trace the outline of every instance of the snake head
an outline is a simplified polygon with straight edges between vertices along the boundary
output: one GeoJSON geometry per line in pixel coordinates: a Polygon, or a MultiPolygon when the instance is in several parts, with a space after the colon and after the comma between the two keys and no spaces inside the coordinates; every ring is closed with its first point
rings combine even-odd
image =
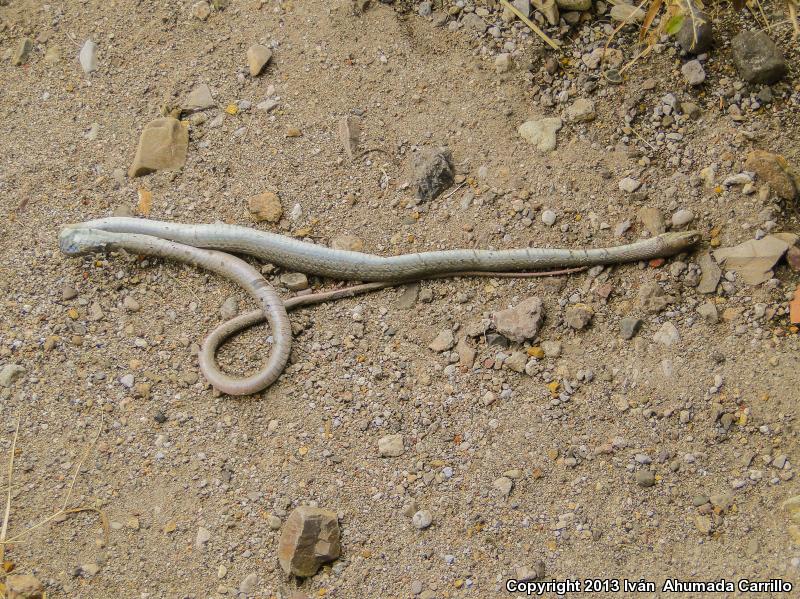
{"type": "Polygon", "coordinates": [[[680,232],[673,232],[665,233],[660,236],[663,240],[666,248],[670,249],[674,253],[678,253],[699,243],[702,237],[698,231],[684,231],[680,232]]]}
{"type": "Polygon", "coordinates": [[[107,236],[104,232],[88,228],[67,226],[60,231],[59,238],[60,251],[66,255],[73,256],[84,255],[106,250],[107,244],[107,236]]]}

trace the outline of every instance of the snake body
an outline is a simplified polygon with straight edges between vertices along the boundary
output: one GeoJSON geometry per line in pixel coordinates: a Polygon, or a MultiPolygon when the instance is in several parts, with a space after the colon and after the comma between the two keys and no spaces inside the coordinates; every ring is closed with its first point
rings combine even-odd
{"type": "Polygon", "coordinates": [[[567,267],[583,267],[631,262],[669,256],[685,251],[699,241],[700,235],[695,231],[666,233],[642,241],[608,248],[586,249],[526,248],[499,251],[463,249],[416,253],[388,257],[334,249],[275,234],[228,224],[185,224],[134,218],[105,218],[67,226],[60,233],[59,243],[62,253],[72,256],[121,249],[135,253],[177,260],[213,271],[239,284],[259,303],[260,309],[238,317],[219,326],[205,340],[199,356],[200,368],[207,380],[219,391],[232,395],[243,395],[255,393],[271,385],[285,368],[291,348],[291,329],[286,310],[418,279],[464,274],[482,275],[567,267]],[[272,330],[273,348],[265,367],[255,375],[240,379],[232,378],[221,371],[215,361],[216,348],[230,335],[266,318],[272,330]],[[367,284],[310,296],[293,298],[284,303],[259,272],[240,259],[225,252],[247,254],[294,271],[347,280],[372,281],[367,284]]]}

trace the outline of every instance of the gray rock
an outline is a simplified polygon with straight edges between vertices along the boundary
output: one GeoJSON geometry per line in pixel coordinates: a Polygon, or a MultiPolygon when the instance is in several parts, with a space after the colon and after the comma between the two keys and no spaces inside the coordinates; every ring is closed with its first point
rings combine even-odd
{"type": "Polygon", "coordinates": [[[515,351],[502,363],[505,368],[519,373],[524,372],[528,357],[526,353],[522,351],[515,351]]]}
{"type": "Polygon", "coordinates": [[[7,388],[12,386],[14,382],[26,373],[26,369],[20,365],[16,364],[5,364],[0,371],[0,387],[7,388]]]}
{"type": "Polygon", "coordinates": [[[417,197],[421,200],[428,201],[435,199],[446,189],[452,185],[454,178],[454,173],[452,165],[452,152],[447,148],[442,147],[438,148],[429,148],[416,155],[413,160],[414,182],[417,197]]]}
{"type": "Polygon", "coordinates": [[[272,51],[268,48],[260,44],[255,44],[248,48],[246,55],[249,70],[251,77],[255,77],[259,75],[271,59],[272,57],[272,51]]]}
{"type": "Polygon", "coordinates": [[[642,9],[630,4],[618,4],[613,6],[610,12],[610,15],[613,20],[619,21],[623,21],[627,23],[639,23],[643,21],[645,16],[645,12],[642,9]]]}
{"type": "Polygon", "coordinates": [[[432,515],[430,511],[426,510],[420,510],[415,513],[412,518],[412,523],[416,529],[422,530],[428,528],[432,523],[432,515]]]}
{"type": "Polygon", "coordinates": [[[638,296],[640,305],[649,313],[655,314],[664,310],[667,306],[675,301],[675,297],[667,294],[659,284],[652,281],[641,286],[638,296]]]}
{"type": "Polygon", "coordinates": [[[772,84],[778,81],[786,75],[787,67],[784,57],[776,45],[764,31],[746,31],[733,38],[731,45],[733,55],[733,59],[740,76],[745,80],[752,83],[772,84]]]}
{"type": "Polygon", "coordinates": [[[21,39],[15,48],[11,58],[11,63],[15,66],[20,66],[26,63],[33,48],[33,42],[30,38],[26,37],[21,39]]]}
{"type": "Polygon", "coordinates": [[[542,212],[542,213],[540,218],[545,225],[549,226],[553,226],[557,220],[557,216],[555,212],[551,210],[547,209],[542,212]]]}
{"type": "Polygon", "coordinates": [[[595,105],[591,100],[583,98],[578,98],[571,106],[567,108],[567,119],[572,122],[586,122],[594,120],[596,118],[595,105]]]}
{"type": "Polygon", "coordinates": [[[494,481],[492,485],[503,497],[508,497],[513,489],[513,482],[509,477],[503,476],[494,481]]]}
{"type": "Polygon", "coordinates": [[[645,488],[654,486],[656,481],[655,479],[655,475],[652,471],[648,470],[640,470],[636,472],[635,477],[636,483],[641,487],[645,488]]]}
{"type": "Polygon", "coordinates": [[[196,548],[200,549],[204,548],[207,543],[211,540],[212,535],[210,531],[203,527],[199,527],[196,534],[195,545],[196,548]]]}
{"type": "Polygon", "coordinates": [[[408,310],[413,307],[416,302],[420,288],[419,283],[411,283],[404,287],[400,296],[395,303],[395,308],[402,310],[408,310]]]}
{"type": "Polygon", "coordinates": [[[88,74],[96,70],[97,70],[97,59],[96,57],[97,47],[96,43],[91,40],[87,40],[82,47],[78,58],[84,73],[88,74]]]}
{"type": "Polygon", "coordinates": [[[399,434],[393,434],[382,437],[378,441],[378,445],[379,455],[382,457],[398,457],[404,453],[404,447],[403,436],[399,434]]]}
{"type": "Polygon", "coordinates": [[[203,110],[215,106],[211,91],[207,84],[200,84],[193,89],[188,95],[182,108],[184,112],[194,112],[203,110]]]}
{"type": "Polygon", "coordinates": [[[564,11],[586,11],[590,9],[592,4],[592,0],[556,0],[557,7],[564,11]]]}
{"type": "Polygon", "coordinates": [[[522,138],[534,146],[540,151],[546,153],[555,149],[557,144],[556,137],[556,132],[562,128],[563,124],[561,118],[542,118],[544,119],[531,120],[524,123],[518,127],[518,132],[522,138]]]}
{"type": "Polygon", "coordinates": [[[562,351],[562,346],[561,342],[557,341],[552,341],[548,340],[541,343],[541,347],[547,357],[556,358],[560,356],[562,351]]]}
{"type": "Polygon", "coordinates": [[[718,311],[715,304],[711,301],[707,301],[699,306],[697,309],[697,312],[706,323],[711,324],[716,324],[719,320],[718,311]]]}
{"type": "Polygon", "coordinates": [[[690,210],[686,209],[680,209],[674,213],[671,219],[672,226],[676,228],[682,227],[688,224],[693,221],[694,217],[694,213],[690,210]]]}
{"type": "Polygon", "coordinates": [[[641,319],[631,317],[627,317],[620,320],[619,325],[621,337],[626,340],[632,339],[639,331],[643,322],[641,319]]]}
{"type": "Polygon", "coordinates": [[[292,291],[298,291],[308,289],[309,285],[307,277],[304,273],[285,273],[280,276],[280,283],[292,291]]]}
{"type": "Polygon", "coordinates": [[[473,12],[464,14],[461,20],[461,24],[467,31],[481,34],[485,33],[488,26],[486,22],[478,15],[473,12]]]}
{"type": "Polygon", "coordinates": [[[620,190],[628,193],[632,193],[636,191],[642,184],[637,180],[629,177],[625,177],[619,182],[618,186],[620,190]]]}
{"type": "Polygon", "coordinates": [[[249,595],[253,594],[256,589],[258,582],[258,575],[254,573],[251,573],[244,578],[240,583],[239,588],[239,592],[244,595],[249,595]]]}
{"type": "Polygon", "coordinates": [[[223,303],[220,308],[220,313],[221,317],[225,320],[229,320],[235,317],[239,312],[239,306],[237,298],[232,296],[226,299],[223,303]]]}
{"type": "Polygon", "coordinates": [[[544,319],[543,301],[537,297],[529,297],[521,302],[515,307],[496,312],[492,318],[496,331],[511,341],[523,342],[529,339],[533,339],[538,334],[544,319]]]}
{"type": "Polygon", "coordinates": [[[676,40],[684,51],[691,54],[699,54],[709,51],[713,41],[712,24],[709,16],[692,2],[691,6],[692,10],[687,12],[681,27],[676,35],[676,40]]]}
{"type": "Polygon", "coordinates": [[[681,67],[681,71],[687,83],[692,86],[696,86],[701,84],[705,81],[706,74],[702,65],[699,60],[693,60],[686,63],[681,67]]]}
{"type": "Polygon", "coordinates": [[[418,11],[419,16],[424,17],[429,17],[432,13],[432,3],[428,1],[424,1],[419,4],[418,11]]]}
{"type": "Polygon", "coordinates": [[[447,329],[440,332],[434,340],[428,345],[429,349],[439,353],[451,349],[455,342],[453,334],[451,330],[447,329]]]}
{"type": "Polygon", "coordinates": [[[668,321],[663,323],[659,330],[654,334],[653,339],[656,342],[666,347],[670,347],[676,345],[680,340],[680,335],[675,325],[671,322],[668,321]]]}
{"type": "Polygon", "coordinates": [[[577,304],[566,309],[565,316],[565,321],[568,326],[576,330],[581,330],[587,327],[591,321],[594,313],[590,306],[583,304],[577,304]]]}
{"type": "Polygon", "coordinates": [[[704,253],[698,260],[702,273],[697,289],[698,293],[708,294],[715,293],[716,289],[721,277],[722,273],[720,268],[709,253],[704,253]]]}
{"type": "Polygon", "coordinates": [[[531,5],[530,0],[513,0],[511,4],[525,16],[529,18],[531,13],[531,5]]]}
{"type": "Polygon", "coordinates": [[[647,231],[652,235],[658,235],[666,231],[666,224],[663,215],[659,209],[654,207],[646,207],[639,210],[638,217],[647,231]]]}

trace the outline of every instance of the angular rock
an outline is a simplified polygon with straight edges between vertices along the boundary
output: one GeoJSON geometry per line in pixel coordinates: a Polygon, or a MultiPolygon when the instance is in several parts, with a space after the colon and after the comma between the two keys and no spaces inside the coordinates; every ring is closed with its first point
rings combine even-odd
{"type": "Polygon", "coordinates": [[[13,364],[5,364],[0,371],[0,387],[7,388],[12,386],[16,380],[23,376],[26,372],[26,369],[20,365],[11,363],[13,364]]]}
{"type": "Polygon", "coordinates": [[[632,193],[636,191],[641,185],[639,181],[630,177],[626,177],[619,181],[618,186],[620,190],[628,193],[632,193]]]}
{"type": "Polygon", "coordinates": [[[495,58],[494,64],[495,66],[495,71],[499,74],[509,72],[513,66],[513,62],[510,53],[499,53],[495,58]]]}
{"type": "Polygon", "coordinates": [[[44,599],[45,595],[44,587],[40,581],[31,575],[17,575],[11,574],[5,580],[5,594],[8,599],[44,599]]]}
{"type": "Polygon", "coordinates": [[[283,209],[278,195],[273,192],[265,192],[252,197],[248,201],[248,210],[252,218],[256,222],[265,222],[275,223],[279,222],[283,214],[283,209]]]}
{"type": "Polygon", "coordinates": [[[204,21],[210,16],[211,8],[208,2],[204,0],[199,0],[192,5],[191,11],[193,16],[198,19],[204,21]]]}
{"type": "Polygon", "coordinates": [[[413,514],[412,521],[413,526],[419,530],[423,530],[429,527],[432,523],[432,514],[427,510],[420,510],[413,514]]]}
{"type": "Polygon", "coordinates": [[[748,154],[744,167],[746,171],[755,172],[758,178],[769,184],[771,189],[783,199],[794,200],[800,189],[800,173],[788,163],[782,155],[762,150],[754,150],[748,154]]]}
{"type": "Polygon", "coordinates": [[[452,331],[450,329],[441,331],[433,341],[428,345],[429,349],[439,353],[451,349],[455,342],[452,331]]]}
{"type": "Polygon", "coordinates": [[[706,252],[699,257],[698,264],[701,269],[701,277],[697,289],[698,293],[707,294],[715,293],[718,284],[722,274],[721,270],[712,257],[711,254],[706,252]]]}
{"type": "Polygon", "coordinates": [[[583,98],[578,98],[572,105],[567,108],[567,119],[572,122],[586,122],[594,120],[596,118],[595,105],[591,100],[583,98]]]}
{"type": "Polygon", "coordinates": [[[285,273],[280,276],[280,282],[288,289],[294,291],[299,291],[308,289],[309,285],[307,277],[304,273],[285,273]]]}
{"type": "Polygon", "coordinates": [[[716,249],[712,254],[718,263],[735,272],[743,282],[749,285],[758,285],[773,277],[772,270],[774,266],[797,240],[797,235],[785,233],[768,235],[758,240],[750,240],[736,246],[716,249]]]}
{"type": "Polygon", "coordinates": [[[559,21],[559,10],[555,0],[531,0],[531,3],[535,9],[542,13],[550,26],[558,25],[559,21]]]}
{"type": "Polygon", "coordinates": [[[537,297],[529,297],[521,302],[515,307],[496,312],[493,317],[494,326],[497,332],[512,341],[521,342],[535,338],[541,328],[544,318],[544,312],[542,300],[537,297]]]}
{"type": "Polygon", "coordinates": [[[663,215],[659,209],[654,207],[645,207],[640,210],[638,214],[638,218],[648,232],[654,236],[666,232],[666,224],[663,215]]]}
{"type": "Polygon", "coordinates": [[[26,63],[33,48],[33,42],[30,38],[26,37],[19,41],[12,55],[11,60],[12,65],[16,66],[20,66],[26,63]]]}
{"type": "Polygon", "coordinates": [[[705,81],[706,74],[700,61],[695,59],[686,63],[681,67],[681,71],[687,83],[692,86],[696,86],[701,84],[705,81]]]}
{"type": "Polygon", "coordinates": [[[435,199],[446,189],[451,186],[454,180],[454,173],[452,165],[452,152],[447,148],[441,147],[439,148],[427,148],[415,156],[412,164],[414,173],[414,182],[417,198],[424,201],[429,201],[435,199]]]}
{"type": "Polygon", "coordinates": [[[503,367],[512,371],[521,373],[524,372],[526,364],[528,360],[528,355],[522,351],[514,351],[503,363],[503,367]]]}
{"type": "Polygon", "coordinates": [[[361,122],[359,118],[355,116],[350,115],[340,118],[338,128],[338,133],[340,142],[349,158],[353,158],[357,150],[359,144],[361,131],[361,122]]]}
{"type": "Polygon", "coordinates": [[[344,234],[334,237],[331,241],[331,248],[339,250],[357,252],[363,252],[364,246],[364,241],[360,238],[353,235],[344,234]]]}
{"type": "Polygon", "coordinates": [[[200,84],[191,91],[187,97],[182,108],[183,111],[189,113],[203,110],[215,106],[211,91],[207,84],[200,84]]]}
{"type": "Polygon", "coordinates": [[[246,55],[250,74],[253,78],[259,75],[272,57],[272,51],[268,48],[260,44],[254,44],[248,49],[246,55]]]}
{"type": "Polygon", "coordinates": [[[128,176],[132,178],[163,170],[178,170],[184,166],[186,159],[188,147],[188,130],[177,119],[170,117],[163,117],[154,120],[146,125],[142,133],[134,160],[128,172],[128,176]]]}
{"type": "Polygon", "coordinates": [[[87,40],[82,47],[78,58],[84,73],[88,74],[96,70],[97,70],[97,61],[96,57],[97,47],[96,43],[91,40],[87,40]]]}
{"type": "Polygon", "coordinates": [[[507,497],[510,495],[513,488],[513,480],[508,477],[504,476],[495,480],[492,485],[503,497],[507,497]]]}
{"type": "Polygon", "coordinates": [[[680,336],[679,332],[673,323],[669,321],[663,323],[659,330],[654,334],[653,339],[656,342],[667,347],[675,346],[680,340],[680,336]]]}
{"type": "Polygon", "coordinates": [[[555,0],[557,5],[559,9],[566,11],[585,11],[590,10],[592,4],[592,0],[555,0]]]}
{"type": "Polygon", "coordinates": [[[546,153],[552,151],[556,148],[556,132],[562,128],[563,124],[561,118],[542,118],[544,119],[531,120],[524,123],[518,127],[518,133],[523,139],[533,145],[540,151],[546,153]]]}
{"type": "Polygon", "coordinates": [[[643,21],[645,16],[645,12],[637,6],[634,6],[630,4],[618,4],[613,6],[610,12],[610,15],[613,20],[619,21],[623,21],[627,23],[639,23],[643,21]]]}
{"type": "Polygon", "coordinates": [[[458,341],[455,350],[459,357],[459,364],[471,368],[474,364],[476,354],[476,350],[470,345],[466,338],[463,338],[458,341]]]}
{"type": "Polygon", "coordinates": [[[286,574],[302,577],[313,576],[322,565],[338,558],[341,552],[340,533],[337,514],[330,510],[305,506],[301,506],[292,511],[285,523],[279,540],[278,551],[279,563],[286,574]]]}
{"type": "Polygon", "coordinates": [[[581,330],[587,327],[591,321],[594,313],[590,306],[583,304],[576,304],[567,308],[565,315],[565,321],[567,325],[576,330],[581,330]]]}
{"type": "Polygon", "coordinates": [[[731,43],[734,63],[742,79],[752,83],[774,84],[787,74],[787,67],[784,57],[776,45],[764,31],[745,31],[734,37],[731,43]]]}
{"type": "Polygon", "coordinates": [[[661,286],[654,282],[650,282],[641,286],[638,296],[640,305],[646,312],[655,314],[664,310],[667,306],[675,301],[675,297],[667,294],[661,286]]]}
{"type": "Polygon", "coordinates": [[[641,319],[631,317],[627,317],[620,320],[619,325],[620,331],[620,335],[623,339],[628,340],[632,339],[640,329],[643,322],[641,319]]]}
{"type": "Polygon", "coordinates": [[[488,26],[486,22],[478,15],[473,12],[464,14],[460,22],[466,31],[481,34],[485,33],[488,26]]]}
{"type": "Polygon", "coordinates": [[[718,311],[715,304],[711,301],[707,301],[699,306],[697,309],[697,313],[701,316],[706,323],[712,324],[716,324],[719,320],[718,311]]]}
{"type": "Polygon", "coordinates": [[[404,449],[403,436],[399,434],[392,434],[383,437],[378,440],[378,445],[379,455],[382,457],[398,457],[404,453],[404,449]]]}
{"type": "Polygon", "coordinates": [[[682,25],[676,35],[676,40],[684,51],[691,54],[701,54],[707,52],[711,47],[713,40],[712,24],[710,17],[693,2],[688,7],[692,9],[686,12],[682,25]]]}

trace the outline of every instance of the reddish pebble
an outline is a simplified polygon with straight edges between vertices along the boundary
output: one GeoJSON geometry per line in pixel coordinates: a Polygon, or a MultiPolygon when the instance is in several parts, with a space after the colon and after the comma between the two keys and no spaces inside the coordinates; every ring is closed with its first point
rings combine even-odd
{"type": "Polygon", "coordinates": [[[651,260],[648,263],[651,268],[658,268],[664,265],[666,259],[662,258],[656,258],[651,260]]]}

